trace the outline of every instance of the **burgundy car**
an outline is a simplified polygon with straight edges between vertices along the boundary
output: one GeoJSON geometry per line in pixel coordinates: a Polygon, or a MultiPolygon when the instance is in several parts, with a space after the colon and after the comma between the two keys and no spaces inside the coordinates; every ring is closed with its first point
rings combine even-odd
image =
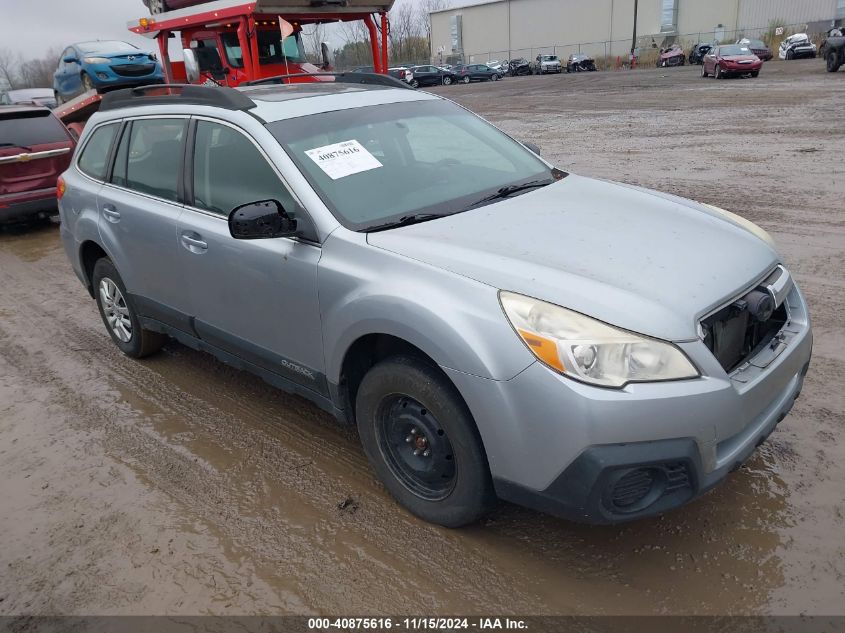
{"type": "Polygon", "coordinates": [[[45,217],[57,213],[57,182],[59,175],[69,167],[76,141],[50,109],[38,106],[0,106],[0,223],[36,217],[45,217]]]}
{"type": "Polygon", "coordinates": [[[726,45],[714,47],[704,58],[701,77],[711,76],[720,79],[730,76],[746,76],[757,77],[763,64],[762,60],[754,54],[749,47],[742,45],[726,45]]]}

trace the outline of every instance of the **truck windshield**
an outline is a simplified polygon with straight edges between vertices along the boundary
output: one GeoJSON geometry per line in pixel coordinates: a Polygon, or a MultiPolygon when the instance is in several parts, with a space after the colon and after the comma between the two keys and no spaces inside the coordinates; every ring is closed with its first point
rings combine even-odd
{"type": "Polygon", "coordinates": [[[338,220],[349,229],[362,231],[410,216],[447,215],[464,211],[510,188],[517,192],[552,183],[564,174],[549,167],[533,153],[485,121],[450,102],[432,99],[341,110],[270,123],[268,128],[338,220]]]}
{"type": "MultiPolygon", "coordinates": [[[[263,65],[284,64],[286,60],[291,63],[302,63],[306,60],[299,32],[285,39],[282,44],[280,31],[274,30],[258,30],[259,64],[263,65]]],[[[239,68],[243,67],[243,54],[236,32],[225,32],[221,37],[228,62],[232,67],[239,68]]]]}

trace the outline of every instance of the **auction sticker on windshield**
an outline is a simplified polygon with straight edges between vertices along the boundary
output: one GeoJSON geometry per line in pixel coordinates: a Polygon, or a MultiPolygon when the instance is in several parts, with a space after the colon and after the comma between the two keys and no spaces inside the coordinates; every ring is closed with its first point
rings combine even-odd
{"type": "Polygon", "coordinates": [[[382,167],[380,162],[356,140],[350,140],[305,151],[306,155],[310,158],[330,177],[335,180],[359,173],[382,167]]]}

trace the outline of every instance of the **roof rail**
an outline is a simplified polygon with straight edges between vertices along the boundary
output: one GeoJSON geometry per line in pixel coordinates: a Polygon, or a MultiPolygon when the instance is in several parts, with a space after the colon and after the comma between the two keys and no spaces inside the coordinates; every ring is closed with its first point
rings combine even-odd
{"type": "Polygon", "coordinates": [[[347,72],[339,73],[323,72],[319,73],[307,73],[280,75],[246,82],[240,85],[254,86],[299,83],[306,83],[286,81],[292,79],[310,77],[335,77],[335,83],[345,83],[412,89],[408,83],[389,75],[370,73],[347,72]]]}
{"type": "Polygon", "coordinates": [[[103,96],[100,108],[101,111],[144,105],[207,105],[232,110],[247,110],[256,107],[255,103],[241,92],[231,88],[200,86],[188,84],[155,84],[144,86],[119,90],[107,93],[103,96]]]}

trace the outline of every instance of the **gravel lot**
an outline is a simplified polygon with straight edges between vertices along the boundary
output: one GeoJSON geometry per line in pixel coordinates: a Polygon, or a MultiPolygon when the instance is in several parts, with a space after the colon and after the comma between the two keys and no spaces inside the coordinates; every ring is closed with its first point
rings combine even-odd
{"type": "Polygon", "coordinates": [[[820,60],[768,63],[759,79],[715,81],[698,78],[698,67],[507,79],[501,83],[435,89],[475,110],[519,138],[540,143],[546,156],[565,170],[669,191],[737,212],[771,231],[808,299],[815,325],[815,354],[804,392],[792,413],[746,465],[703,499],[663,517],[617,527],[584,527],[505,504],[480,525],[454,532],[424,524],[395,505],[372,475],[352,430],[342,428],[313,406],[175,343],[143,363],[124,358],[108,339],[94,305],[72,273],[62,251],[56,223],[0,231],[0,568],[0,614],[284,613],[383,614],[606,614],[845,613],[845,321],[845,72],[827,75],[820,60]]]}

